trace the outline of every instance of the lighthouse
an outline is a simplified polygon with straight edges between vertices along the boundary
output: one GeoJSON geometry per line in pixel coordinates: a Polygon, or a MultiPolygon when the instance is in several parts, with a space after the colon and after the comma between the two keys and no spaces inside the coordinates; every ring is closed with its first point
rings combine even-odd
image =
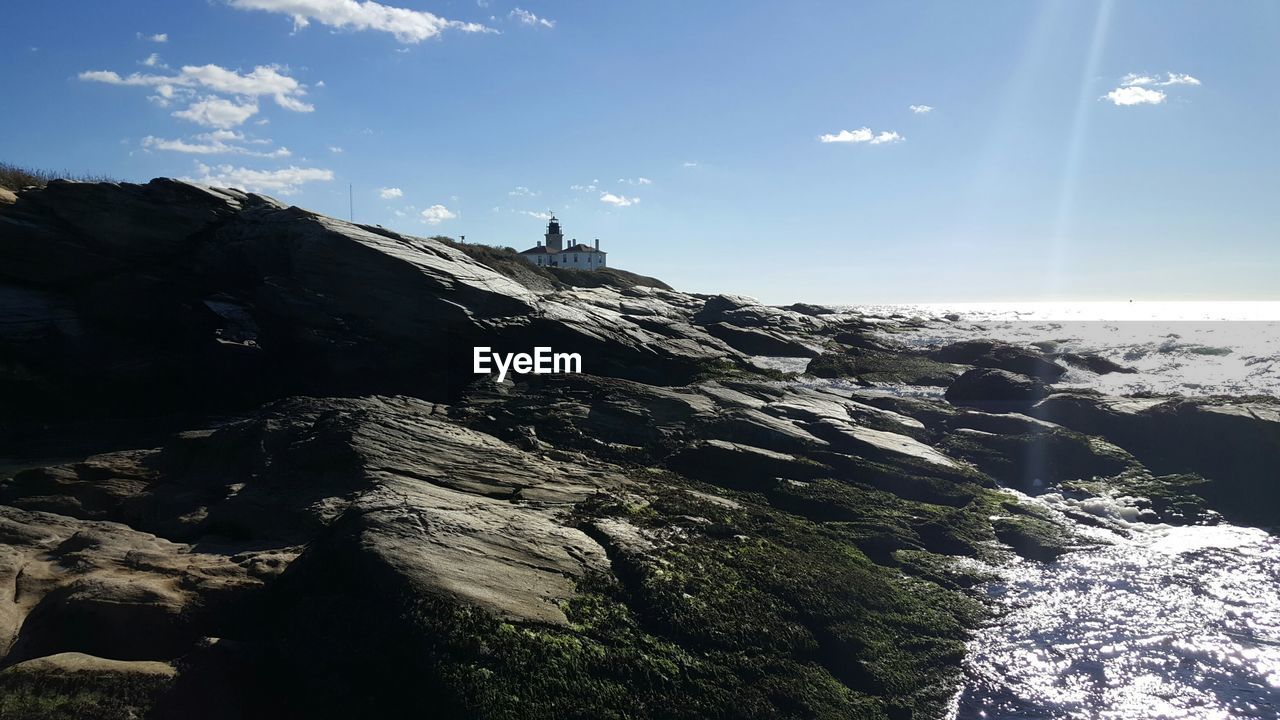
{"type": "Polygon", "coordinates": [[[599,239],[595,240],[594,246],[578,243],[575,239],[566,246],[564,236],[559,220],[553,215],[547,225],[544,242],[540,242],[534,247],[520,253],[521,257],[531,264],[546,267],[556,267],[585,270],[598,270],[606,266],[606,253],[599,248],[599,239]]]}

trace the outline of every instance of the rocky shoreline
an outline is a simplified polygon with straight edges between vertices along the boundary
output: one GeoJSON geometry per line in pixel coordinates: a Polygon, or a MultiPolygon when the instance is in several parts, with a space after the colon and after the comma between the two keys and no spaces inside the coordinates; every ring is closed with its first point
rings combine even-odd
{"type": "Polygon", "coordinates": [[[1055,357],[1035,348],[978,340],[921,352],[894,338],[922,320],[876,319],[816,306],[767,307],[742,296],[688,294],[624,273],[586,277],[512,265],[502,252],[345,223],[252,194],[158,179],[145,185],[55,182],[0,200],[0,567],[0,717],[319,717],[403,715],[504,718],[942,717],[955,691],[968,632],[987,616],[978,584],[1015,554],[1047,562],[1078,544],[1069,527],[1001,488],[1134,497],[1144,519],[1170,523],[1241,522],[1271,527],[1279,516],[1280,406],[1273,398],[1122,398],[1053,388],[1069,364],[1095,373],[1124,371],[1093,357],[1055,357]],[[582,354],[584,375],[476,377],[469,364],[474,345],[520,353],[539,345],[582,354]],[[812,358],[803,378],[759,367],[754,356],[812,358]],[[904,397],[883,390],[894,383],[945,388],[945,400],[904,397]]]}

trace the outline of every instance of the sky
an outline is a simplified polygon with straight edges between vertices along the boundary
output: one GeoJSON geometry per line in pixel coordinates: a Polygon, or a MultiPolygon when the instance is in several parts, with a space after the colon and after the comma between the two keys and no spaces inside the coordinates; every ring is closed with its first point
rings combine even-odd
{"type": "Polygon", "coordinates": [[[1280,300],[1280,3],[1149,0],[782,2],[471,0],[130,0],[126,2],[6,2],[0,36],[5,112],[0,113],[0,162],[142,182],[161,175],[258,191],[309,209],[419,236],[444,235],[524,250],[542,238],[547,212],[557,213],[568,238],[600,242],[612,266],[658,277],[682,291],[741,293],[776,303],[1122,300],[1280,300]]]}

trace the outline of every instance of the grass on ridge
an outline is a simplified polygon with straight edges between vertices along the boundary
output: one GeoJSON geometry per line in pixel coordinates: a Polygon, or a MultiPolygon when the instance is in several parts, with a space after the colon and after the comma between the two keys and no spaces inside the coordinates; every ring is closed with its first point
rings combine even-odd
{"type": "Polygon", "coordinates": [[[16,191],[30,186],[45,187],[50,181],[60,179],[87,182],[116,182],[113,178],[101,175],[71,173],[66,171],[58,172],[20,167],[9,163],[0,162],[0,188],[16,191]]]}

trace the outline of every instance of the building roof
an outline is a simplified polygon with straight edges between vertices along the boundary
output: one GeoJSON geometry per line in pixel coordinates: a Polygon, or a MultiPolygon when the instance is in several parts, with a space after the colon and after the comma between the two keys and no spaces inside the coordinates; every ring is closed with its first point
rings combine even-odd
{"type": "Polygon", "coordinates": [[[608,254],[604,251],[598,250],[591,246],[584,244],[579,244],[566,247],[560,251],[551,251],[544,245],[540,245],[520,252],[520,254],[553,254],[570,252],[583,253],[591,253],[608,254]]]}

